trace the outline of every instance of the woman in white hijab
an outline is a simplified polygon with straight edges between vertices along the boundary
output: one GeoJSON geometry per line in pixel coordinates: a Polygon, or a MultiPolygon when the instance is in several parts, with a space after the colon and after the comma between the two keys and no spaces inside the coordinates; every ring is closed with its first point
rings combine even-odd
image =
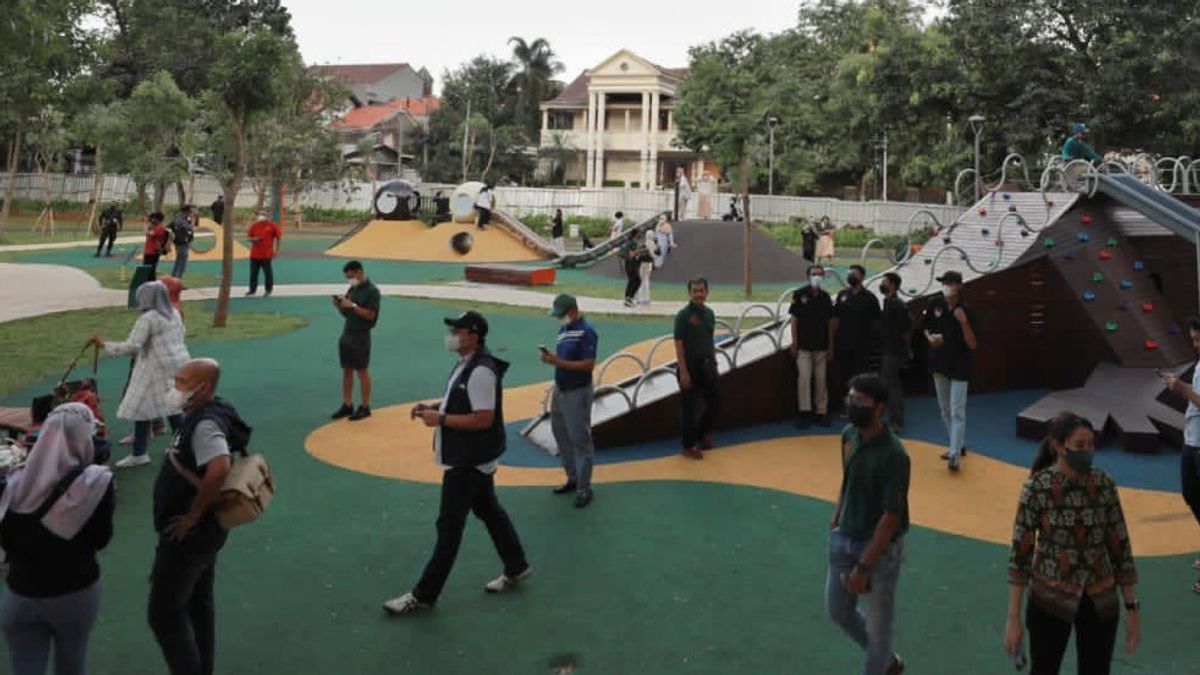
{"type": "Polygon", "coordinates": [[[10,671],[14,675],[43,675],[53,647],[56,675],[81,675],[85,673],[88,638],[98,613],[101,593],[96,555],[111,539],[114,502],[112,474],[109,468],[93,464],[95,420],[89,408],[81,403],[67,403],[51,411],[25,464],[11,472],[0,500],[0,542],[8,557],[7,589],[0,601],[0,623],[7,643],[10,671]]]}
{"type": "Polygon", "coordinates": [[[107,354],[116,356],[135,354],[136,359],[128,385],[117,412],[119,418],[135,422],[132,453],[115,464],[119,468],[147,465],[151,462],[148,453],[153,420],[164,417],[169,419],[172,429],[177,428],[182,418],[181,411],[169,404],[166,394],[173,387],[176,371],[190,359],[185,343],[183,323],[171,304],[166,286],[158,281],[143,284],[137,289],[136,297],[141,314],[135,323],[127,339],[121,342],[105,341],[98,335],[93,335],[90,342],[105,348],[107,354]]]}
{"type": "Polygon", "coordinates": [[[647,254],[640,262],[639,272],[641,279],[641,284],[639,288],[637,303],[649,305],[651,301],[650,282],[654,267],[654,259],[659,255],[658,242],[656,232],[651,230],[645,233],[644,244],[647,254]]]}

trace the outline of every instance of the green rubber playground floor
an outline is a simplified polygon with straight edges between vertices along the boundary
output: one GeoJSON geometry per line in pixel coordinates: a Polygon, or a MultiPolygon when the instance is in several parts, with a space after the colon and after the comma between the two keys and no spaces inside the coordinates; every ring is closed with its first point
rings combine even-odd
{"type": "MultiPolygon", "coordinates": [[[[822,605],[829,503],[788,493],[723,484],[670,482],[601,484],[594,505],[581,512],[543,488],[504,488],[500,496],[518,528],[535,572],[528,584],[506,596],[485,596],[481,586],[501,570],[484,528],[470,521],[455,569],[436,610],[413,618],[387,619],[379,604],[411,587],[432,549],[439,488],[355,473],[315,461],[302,448],[307,433],[323,424],[340,400],[335,346],[341,323],[323,297],[233,301],[233,311],[276,311],[300,317],[307,323],[295,332],[260,339],[195,345],[192,354],[216,357],[225,367],[220,390],[254,427],[253,449],[269,456],[279,485],[275,501],[263,520],[233,533],[221,556],[217,576],[218,673],[407,673],[424,675],[552,673],[552,664],[573,663],[576,673],[830,674],[859,672],[860,652],[825,618],[822,605]]],[[[1000,644],[1006,601],[1006,547],[914,527],[898,592],[897,647],[916,674],[1011,673],[1000,644]]],[[[144,617],[154,538],[151,523],[151,491],[165,440],[153,445],[154,467],[117,472],[116,536],[101,558],[104,589],[101,615],[90,645],[92,673],[129,675],[163,673],[162,661],[144,617]]],[[[460,305],[386,298],[374,341],[375,408],[439,395],[453,360],[443,350],[441,317],[458,311],[460,305]]],[[[1139,559],[1145,640],[1137,656],[1118,659],[1114,673],[1196,674],[1200,658],[1193,621],[1200,604],[1185,588],[1194,580],[1185,556],[1139,559]]],[[[552,336],[557,326],[523,311],[488,308],[492,349],[513,363],[505,385],[516,386],[547,380],[550,372],[534,358],[534,346],[552,336]]],[[[665,332],[666,324],[592,317],[600,330],[602,355],[665,332]]],[[[112,422],[128,360],[105,359],[99,373],[104,405],[112,422]]],[[[48,381],[14,392],[0,392],[4,405],[20,405],[49,386],[48,381]]],[[[1070,654],[1063,672],[1075,672],[1070,654]]]]}

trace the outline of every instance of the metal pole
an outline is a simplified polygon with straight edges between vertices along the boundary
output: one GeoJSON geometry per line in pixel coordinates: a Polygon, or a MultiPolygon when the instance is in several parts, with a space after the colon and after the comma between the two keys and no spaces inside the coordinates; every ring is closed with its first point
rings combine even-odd
{"type": "Polygon", "coordinates": [[[978,127],[975,131],[974,162],[975,184],[975,201],[978,202],[981,197],[980,153],[980,138],[982,129],[978,127]]]}
{"type": "Polygon", "coordinates": [[[769,196],[773,196],[774,154],[774,125],[769,125],[769,167],[768,188],[769,196]]]}
{"type": "Polygon", "coordinates": [[[1200,231],[1197,231],[1194,236],[1196,249],[1196,253],[1197,275],[1198,286],[1200,286],[1200,231]]]}
{"type": "Polygon", "coordinates": [[[887,150],[887,135],[884,131],[882,144],[883,156],[883,165],[882,169],[883,173],[883,191],[882,200],[886,202],[888,198],[888,192],[887,188],[888,184],[888,173],[887,150]]]}

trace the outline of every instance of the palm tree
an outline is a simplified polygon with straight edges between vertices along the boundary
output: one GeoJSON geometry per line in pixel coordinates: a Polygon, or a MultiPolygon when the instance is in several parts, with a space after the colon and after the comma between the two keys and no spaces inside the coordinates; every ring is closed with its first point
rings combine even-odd
{"type": "Polygon", "coordinates": [[[540,128],[540,118],[538,110],[540,103],[554,95],[556,89],[553,77],[564,70],[564,66],[556,57],[548,41],[543,38],[537,38],[527,43],[525,39],[513,36],[508,40],[513,49],[513,58],[518,70],[514,79],[518,93],[518,108],[521,124],[531,139],[536,139],[540,128]]]}

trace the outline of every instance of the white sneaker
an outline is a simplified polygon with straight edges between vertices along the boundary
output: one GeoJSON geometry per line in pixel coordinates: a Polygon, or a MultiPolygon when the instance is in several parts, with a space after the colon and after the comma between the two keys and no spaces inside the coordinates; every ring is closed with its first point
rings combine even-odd
{"type": "Polygon", "coordinates": [[[383,604],[384,611],[392,615],[407,615],[430,609],[431,605],[421,602],[410,592],[396,598],[385,601],[383,604]]]}
{"type": "Polygon", "coordinates": [[[120,460],[115,463],[115,467],[120,468],[127,468],[143,466],[151,463],[151,460],[148,454],[140,455],[133,455],[131,454],[120,460]]]}
{"type": "Polygon", "coordinates": [[[527,566],[524,571],[514,577],[510,577],[504,574],[496,579],[485,584],[485,591],[489,593],[500,593],[510,589],[529,578],[532,573],[532,566],[527,566]]]}

